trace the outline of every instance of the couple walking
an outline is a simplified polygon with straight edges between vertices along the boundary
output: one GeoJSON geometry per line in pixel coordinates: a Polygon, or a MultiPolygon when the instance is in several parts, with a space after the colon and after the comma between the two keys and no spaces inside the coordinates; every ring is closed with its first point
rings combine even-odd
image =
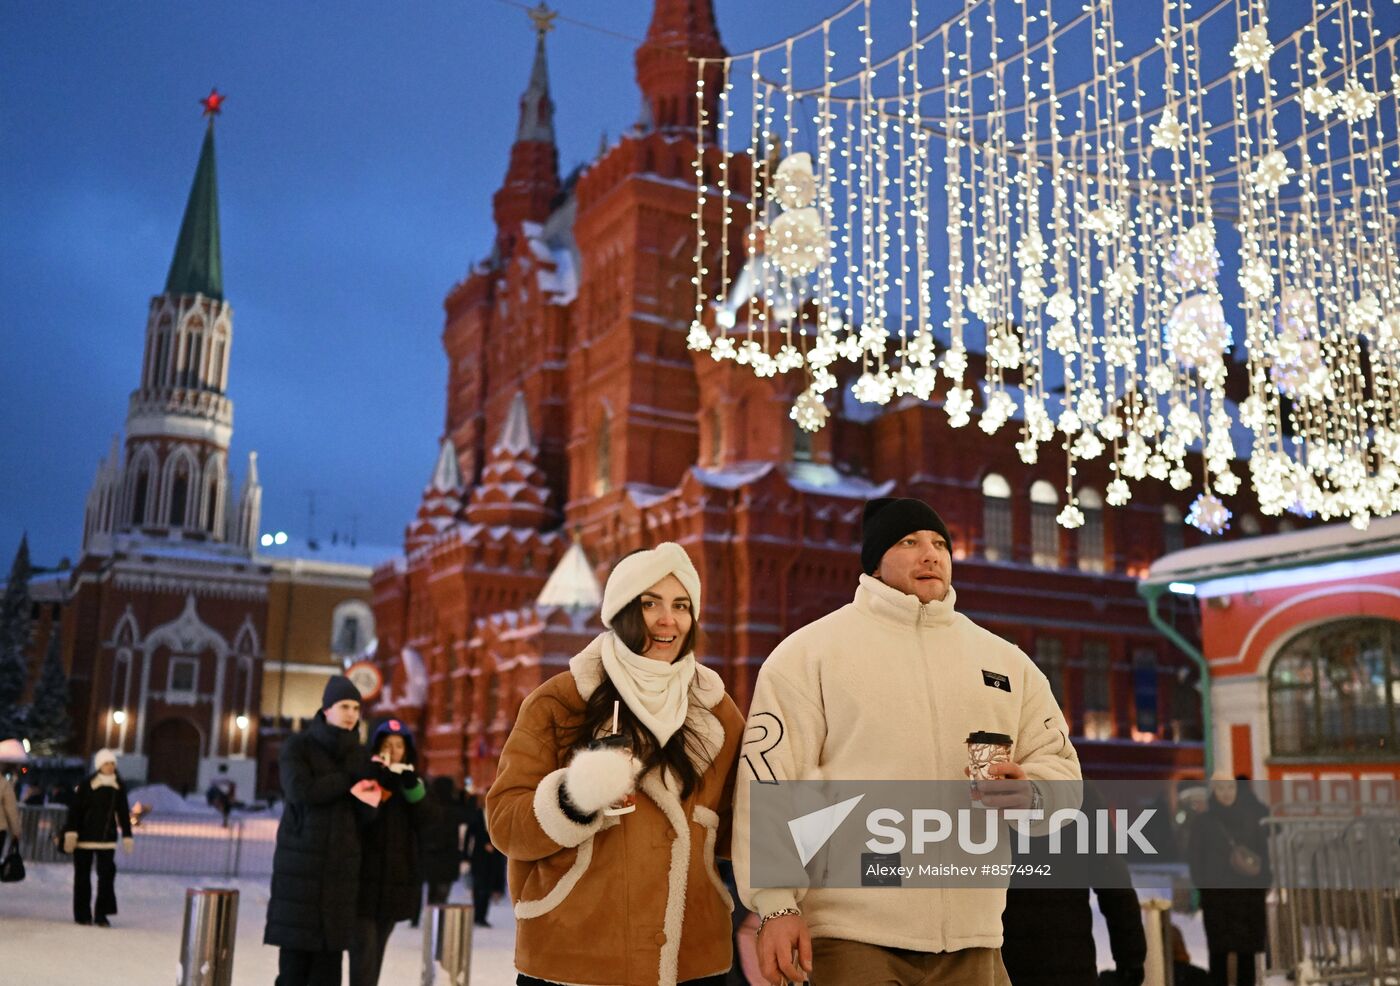
{"type": "Polygon", "coordinates": [[[1013,737],[1012,762],[994,767],[998,780],[981,784],[984,805],[1005,808],[1038,806],[1048,792],[1033,782],[1079,779],[1078,761],[1048,682],[1025,654],[956,611],[949,530],[931,507],[914,499],[878,499],[867,504],[863,520],[862,569],[853,602],[787,637],[765,661],[752,699],[749,723],[777,718],[784,726],[776,747],[762,725],[749,730],[717,674],[698,662],[695,649],[703,596],[699,575],[684,550],[672,542],[624,557],[608,578],[602,606],[603,633],[524,701],[486,802],[491,836],[507,857],[517,924],[516,962],[520,985],[724,986],[732,964],[731,899],[715,868],[715,856],[732,855],[741,895],[762,921],[756,945],[763,978],[840,986],[862,983],[1006,984],[1000,956],[1003,890],[782,889],[749,887],[748,792],[750,782],[813,778],[962,779],[967,733],[992,727],[1013,737]],[[762,745],[762,756],[740,757],[746,739],[762,745]],[[1010,688],[985,686],[998,678],[1010,688]]]}

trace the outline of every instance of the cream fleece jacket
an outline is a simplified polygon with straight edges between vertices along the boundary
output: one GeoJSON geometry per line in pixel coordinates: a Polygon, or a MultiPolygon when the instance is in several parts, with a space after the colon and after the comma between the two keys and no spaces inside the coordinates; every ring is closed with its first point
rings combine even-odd
{"type": "MultiPolygon", "coordinates": [[[[774,650],[760,671],[751,705],[736,791],[733,860],[743,902],[760,914],[800,905],[813,936],[848,939],[882,946],[933,952],[1001,946],[1005,890],[954,888],[753,889],[749,881],[749,787],[754,780],[962,780],[967,762],[966,737],[975,730],[1002,732],[1013,737],[1012,757],[1032,780],[1079,782],[1079,761],[1046,677],[1021,650],[955,612],[956,594],[951,587],[945,600],[926,603],[863,574],[853,602],[790,635],[774,650]],[[987,685],[983,671],[1006,677],[1011,691],[987,685]],[[782,740],[772,746],[773,716],[782,722],[782,740]]],[[[1058,807],[1078,807],[1078,783],[1041,787],[1047,816],[1058,807]]]]}

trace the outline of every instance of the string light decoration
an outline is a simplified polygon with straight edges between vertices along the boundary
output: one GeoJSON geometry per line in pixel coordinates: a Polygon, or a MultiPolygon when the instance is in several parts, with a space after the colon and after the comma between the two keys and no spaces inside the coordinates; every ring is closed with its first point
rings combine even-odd
{"type": "Polygon", "coordinates": [[[1104,460],[1113,474],[1105,500],[1121,507],[1147,477],[1198,493],[1188,519],[1209,534],[1226,528],[1243,458],[1262,512],[1350,518],[1357,527],[1400,509],[1400,330],[1394,171],[1400,143],[1400,77],[1395,38],[1378,30],[1371,0],[1319,0],[1270,13],[1263,0],[1220,0],[1208,6],[1161,0],[1161,24],[1126,56],[1112,0],[965,0],[960,13],[934,24],[921,17],[918,0],[856,0],[821,23],[772,46],[700,65],[696,191],[697,244],[692,348],[747,366],[760,377],[795,371],[806,381],[790,414],[806,430],[824,427],[843,387],[858,401],[879,405],[909,399],[939,404],[955,428],[976,422],[989,436],[1014,428],[1022,461],[1036,463],[1047,444],[1062,447],[1067,463],[1064,527],[1083,524],[1075,478],[1077,462],[1104,460]],[[897,3],[908,11],[907,31],[875,30],[897,3]],[[718,208],[720,239],[707,245],[705,221],[718,208]]]}

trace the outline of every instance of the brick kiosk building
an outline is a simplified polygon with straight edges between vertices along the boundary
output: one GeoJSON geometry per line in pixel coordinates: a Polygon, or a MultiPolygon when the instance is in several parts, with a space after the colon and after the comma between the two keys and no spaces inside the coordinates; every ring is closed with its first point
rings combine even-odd
{"type": "Polygon", "coordinates": [[[1209,663],[1215,763],[1236,774],[1301,786],[1297,800],[1352,801],[1400,796],[1400,517],[1374,520],[1364,533],[1342,523],[1236,543],[1199,547],[1169,554],[1153,565],[1147,589],[1191,594],[1199,606],[1203,660],[1209,663]]]}
{"type": "MultiPolygon", "coordinates": [[[[379,662],[388,686],[380,705],[421,729],[429,769],[486,784],[521,700],[599,630],[592,593],[615,561],[634,548],[674,539],[690,551],[706,585],[701,658],[720,672],[740,706],[746,706],[758,667],[784,635],[850,600],[858,573],[859,520],[866,499],[891,492],[933,502],[953,530],[960,609],[1031,653],[1050,676],[1073,725],[1087,771],[1102,775],[1161,776],[1200,771],[1199,708],[1190,665],[1153,629],[1134,587],[1155,557],[1197,537],[1181,523],[1188,498],[1162,484],[1110,514],[1101,505],[1109,475],[1103,463],[1077,463],[1087,523],[1072,534],[1054,524],[1067,468],[1051,454],[1034,467],[1021,464],[1009,428],[989,438],[976,428],[952,429],[937,402],[868,409],[845,396],[820,434],[802,434],[787,417],[796,380],[764,379],[685,346],[693,305],[696,111],[694,67],[685,57],[723,53],[709,0],[656,0],[645,42],[635,55],[645,119],[567,179],[558,176],[544,33],[539,33],[504,182],[493,200],[496,234],[489,255],[446,295],[443,343],[450,369],[440,454],[399,559],[376,570],[373,581],[379,662]]],[[[719,242],[719,205],[712,201],[706,242],[719,242]]],[[[747,171],[749,161],[734,157],[730,175],[747,171]]],[[[709,168],[720,160],[713,146],[702,157],[709,168]]],[[[745,232],[734,223],[732,250],[745,232]]]]}

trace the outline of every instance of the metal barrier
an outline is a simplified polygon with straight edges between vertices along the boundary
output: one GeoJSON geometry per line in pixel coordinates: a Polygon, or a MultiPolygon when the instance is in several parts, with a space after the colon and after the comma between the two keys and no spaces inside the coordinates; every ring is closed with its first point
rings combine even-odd
{"type": "MultiPolygon", "coordinates": [[[[118,856],[118,867],[129,872],[216,877],[223,878],[271,876],[278,819],[269,817],[232,818],[226,827],[219,818],[172,816],[154,818],[148,815],[134,831],[134,852],[129,856],[118,856]]],[[[21,850],[27,860],[38,862],[63,862],[69,858],[58,850],[67,811],[63,806],[20,806],[21,828],[21,850]]]]}
{"type": "Polygon", "coordinates": [[[1174,986],[1174,959],[1170,934],[1171,924],[1169,916],[1172,908],[1172,901],[1164,899],[1151,898],[1140,901],[1147,945],[1147,951],[1143,986],[1174,986]]]}
{"type": "Polygon", "coordinates": [[[423,962],[421,986],[433,986],[440,982],[453,986],[468,986],[470,975],[474,907],[468,904],[431,905],[423,923],[423,962]],[[436,973],[440,966],[445,978],[439,980],[436,973]]]}
{"type": "Polygon", "coordinates": [[[187,888],[177,982],[177,986],[231,986],[237,925],[239,890],[224,888],[187,888]]]}
{"type": "Polygon", "coordinates": [[[1353,818],[1277,816],[1266,819],[1276,891],[1269,910],[1269,971],[1295,975],[1298,986],[1316,983],[1380,983],[1400,978],[1400,819],[1392,816],[1366,816],[1353,818]]]}

